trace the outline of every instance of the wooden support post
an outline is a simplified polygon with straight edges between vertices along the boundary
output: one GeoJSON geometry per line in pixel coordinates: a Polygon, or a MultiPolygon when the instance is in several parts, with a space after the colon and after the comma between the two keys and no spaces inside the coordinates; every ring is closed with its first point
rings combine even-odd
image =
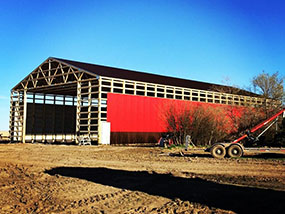
{"type": "Polygon", "coordinates": [[[77,98],[76,113],[76,135],[75,140],[77,144],[79,143],[77,137],[78,134],[80,134],[80,120],[81,104],[81,81],[80,79],[77,83],[77,98]]]}
{"type": "Polygon", "coordinates": [[[48,70],[48,82],[51,83],[51,60],[48,60],[49,69],[48,70]]]}
{"type": "Polygon", "coordinates": [[[92,80],[88,81],[88,135],[91,136],[91,110],[92,100],[91,93],[92,85],[91,81],[92,80]]]}
{"type": "Polygon", "coordinates": [[[17,136],[17,141],[22,141],[22,121],[20,105],[21,101],[20,93],[21,92],[17,91],[17,100],[15,104],[15,109],[16,121],[15,128],[16,126],[17,136]]]}
{"type": "Polygon", "coordinates": [[[65,126],[65,106],[66,108],[65,103],[66,103],[65,98],[65,94],[63,97],[63,110],[62,115],[63,113],[62,126],[62,136],[64,136],[64,140],[66,143],[66,139],[65,126]]]}
{"type": "Polygon", "coordinates": [[[31,132],[32,136],[32,143],[34,143],[35,135],[35,93],[33,93],[33,97],[32,101],[33,99],[32,108],[32,134],[31,132]]]}
{"type": "Polygon", "coordinates": [[[43,123],[42,130],[41,136],[42,135],[41,139],[43,143],[46,139],[46,96],[47,95],[43,94],[43,99],[42,97],[43,101],[43,110],[42,114],[43,118],[42,125],[43,123]]]}
{"type": "Polygon", "coordinates": [[[26,131],[26,127],[27,111],[27,93],[26,95],[27,90],[24,90],[23,93],[23,113],[22,128],[22,142],[25,143],[26,131]]]}
{"type": "Polygon", "coordinates": [[[101,120],[101,114],[102,98],[102,80],[101,75],[98,80],[98,144],[101,144],[101,124],[100,126],[101,120]]]}
{"type": "Polygon", "coordinates": [[[56,118],[55,120],[56,116],[56,97],[57,96],[53,95],[53,129],[52,142],[55,142],[56,140],[56,128],[55,130],[56,118]]]}

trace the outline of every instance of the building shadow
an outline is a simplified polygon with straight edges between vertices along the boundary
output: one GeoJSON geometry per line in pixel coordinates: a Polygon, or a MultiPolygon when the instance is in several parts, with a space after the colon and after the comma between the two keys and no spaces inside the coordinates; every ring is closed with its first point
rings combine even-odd
{"type": "Polygon", "coordinates": [[[169,153],[169,156],[176,157],[193,157],[208,158],[212,158],[211,154],[209,153],[198,154],[192,153],[183,153],[183,155],[182,155],[179,153],[169,153]]]}
{"type": "Polygon", "coordinates": [[[245,158],[249,158],[264,159],[284,159],[285,157],[285,153],[261,153],[259,154],[249,154],[244,156],[245,158]]]}
{"type": "Polygon", "coordinates": [[[0,144],[10,144],[12,142],[8,141],[0,141],[0,144]]]}
{"type": "MultiPolygon", "coordinates": [[[[247,153],[242,156],[242,158],[246,158],[263,159],[284,159],[285,157],[285,153],[272,153],[269,152],[265,153],[252,153],[254,154],[247,153]]],[[[169,156],[176,157],[191,157],[208,158],[213,158],[211,154],[209,153],[198,153],[200,154],[192,153],[183,153],[183,155],[182,155],[179,153],[169,153],[169,156]]],[[[225,156],[225,158],[230,158],[226,156],[225,156]]]]}
{"type": "Polygon", "coordinates": [[[146,171],[129,171],[106,168],[93,168],[71,167],[59,167],[44,171],[50,175],[59,175],[82,179],[104,185],[135,191],[140,191],[148,194],[165,197],[171,199],[178,198],[182,200],[203,204],[208,206],[227,210],[231,210],[238,213],[283,213],[284,209],[285,195],[285,191],[280,191],[250,187],[246,187],[215,183],[198,178],[189,178],[175,177],[170,174],[164,174],[150,173],[146,171]]]}

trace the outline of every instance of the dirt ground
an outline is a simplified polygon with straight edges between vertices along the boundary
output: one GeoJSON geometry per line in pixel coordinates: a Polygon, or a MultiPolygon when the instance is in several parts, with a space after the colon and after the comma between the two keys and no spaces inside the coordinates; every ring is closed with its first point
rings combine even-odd
{"type": "Polygon", "coordinates": [[[94,146],[78,146],[31,144],[0,144],[0,213],[284,213],[285,199],[285,155],[253,156],[235,159],[214,159],[202,152],[198,154],[189,154],[183,157],[179,156],[177,151],[173,150],[157,148],[134,147],[94,146]]]}

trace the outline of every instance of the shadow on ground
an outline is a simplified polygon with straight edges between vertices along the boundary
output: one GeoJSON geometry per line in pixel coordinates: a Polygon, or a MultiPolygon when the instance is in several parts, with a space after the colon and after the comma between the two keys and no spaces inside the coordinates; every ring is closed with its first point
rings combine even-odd
{"type": "Polygon", "coordinates": [[[203,154],[187,153],[183,153],[183,155],[182,155],[179,153],[169,153],[169,156],[178,157],[203,157],[208,158],[212,157],[211,154],[207,153],[203,154]]]}
{"type": "Polygon", "coordinates": [[[7,140],[0,140],[0,144],[10,144],[11,142],[7,140]]]}
{"type": "Polygon", "coordinates": [[[261,153],[259,154],[252,154],[254,155],[249,154],[244,156],[246,158],[250,158],[265,159],[284,159],[285,157],[285,153],[261,153]]]}
{"type": "MultiPolygon", "coordinates": [[[[265,159],[285,159],[285,153],[258,153],[252,154],[248,153],[244,155],[243,154],[243,158],[248,158],[265,159]]],[[[193,153],[185,153],[182,155],[179,153],[169,153],[169,156],[178,157],[192,157],[209,158],[213,158],[210,153],[197,154],[193,153]]],[[[227,156],[224,158],[228,158],[227,156]]]]}
{"type": "Polygon", "coordinates": [[[262,189],[250,187],[245,187],[215,183],[197,178],[189,178],[175,177],[170,174],[162,174],[150,173],[146,171],[128,171],[105,168],[92,168],[70,167],[58,167],[46,171],[44,171],[50,175],[56,175],[56,174],[69,177],[78,178],[101,184],[134,191],[141,191],[148,194],[160,196],[172,199],[179,198],[185,201],[195,202],[209,206],[234,211],[238,213],[283,213],[285,198],[285,192],[272,190],[262,189]]]}

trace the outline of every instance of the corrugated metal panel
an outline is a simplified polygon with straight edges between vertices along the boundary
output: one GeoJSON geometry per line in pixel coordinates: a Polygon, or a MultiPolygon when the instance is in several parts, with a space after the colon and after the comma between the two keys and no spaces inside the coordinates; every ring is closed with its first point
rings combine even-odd
{"type": "MultiPolygon", "coordinates": [[[[139,96],[130,95],[116,94],[109,93],[108,96],[107,119],[108,122],[111,122],[111,132],[165,132],[165,121],[163,117],[165,111],[169,106],[174,104],[176,108],[175,109],[179,111],[190,103],[193,106],[197,105],[201,105],[207,107],[228,107],[220,104],[205,103],[177,100],[139,96]]],[[[236,112],[235,114],[239,114],[241,107],[234,107],[236,112]]],[[[232,124],[227,124],[230,126],[232,124]]]]}
{"type": "Polygon", "coordinates": [[[165,130],[164,125],[159,117],[161,109],[162,103],[164,103],[168,100],[162,99],[129,95],[115,94],[110,93],[108,96],[107,119],[108,122],[111,122],[111,132],[164,132],[165,130]]]}

